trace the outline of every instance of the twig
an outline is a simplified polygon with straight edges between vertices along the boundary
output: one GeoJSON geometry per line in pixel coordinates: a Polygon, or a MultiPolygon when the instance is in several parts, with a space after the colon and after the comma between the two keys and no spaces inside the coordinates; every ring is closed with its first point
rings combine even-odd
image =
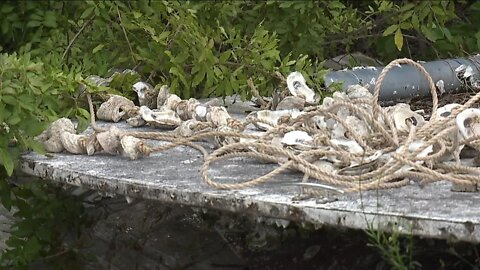
{"type": "Polygon", "coordinates": [[[80,34],[83,32],[87,25],[88,25],[92,22],[95,17],[95,15],[94,15],[88,20],[87,20],[75,35],[69,43],[62,56],[62,61],[64,60],[66,56],[69,51],[80,34]]]}
{"type": "Polygon", "coordinates": [[[268,103],[264,101],[262,97],[259,93],[256,87],[255,86],[252,78],[249,78],[247,81],[247,83],[250,89],[253,96],[255,96],[260,104],[259,105],[264,108],[266,109],[268,107],[268,103]]]}
{"type": "Polygon", "coordinates": [[[69,249],[65,249],[63,250],[62,250],[54,254],[50,255],[44,257],[43,260],[49,260],[63,255],[73,250],[69,249]]]}
{"type": "MultiPolygon", "coordinates": [[[[336,43],[343,42],[347,39],[353,40],[357,40],[362,39],[374,37],[379,37],[383,36],[383,33],[374,33],[372,34],[368,34],[356,36],[354,36],[350,38],[346,37],[338,39],[330,40],[322,43],[323,45],[327,45],[336,43]]],[[[404,37],[416,40],[419,40],[419,37],[414,36],[406,34],[403,34],[404,37]]]]}
{"type": "Polygon", "coordinates": [[[116,8],[121,27],[127,43],[131,54],[132,59],[135,64],[137,63],[131,44],[127,35],[127,33],[123,25],[121,15],[118,6],[116,6],[116,8]]]}

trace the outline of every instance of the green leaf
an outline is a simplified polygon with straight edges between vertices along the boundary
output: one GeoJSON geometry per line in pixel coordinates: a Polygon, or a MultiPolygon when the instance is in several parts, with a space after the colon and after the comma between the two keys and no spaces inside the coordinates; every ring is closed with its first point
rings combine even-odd
{"type": "Polygon", "coordinates": [[[196,86],[200,84],[200,82],[204,79],[206,74],[205,69],[201,68],[199,72],[195,75],[192,82],[192,86],[196,86]]]}
{"type": "Polygon", "coordinates": [[[5,179],[0,179],[0,199],[2,204],[6,209],[10,211],[12,206],[12,196],[11,192],[10,183],[5,179]]]}
{"type": "Polygon", "coordinates": [[[395,33],[395,39],[394,37],[395,44],[398,50],[401,51],[403,46],[403,35],[401,29],[397,29],[397,31],[395,33]]]}
{"type": "Polygon", "coordinates": [[[23,250],[25,255],[29,258],[33,258],[39,253],[41,249],[41,245],[36,237],[31,237],[27,242],[24,247],[23,250]]]}
{"type": "Polygon", "coordinates": [[[80,19],[84,19],[88,17],[90,17],[90,16],[93,12],[95,7],[93,6],[91,6],[84,10],[85,11],[81,14],[80,19]]]}
{"type": "Polygon", "coordinates": [[[442,30],[443,28],[443,32],[448,41],[451,42],[453,41],[453,38],[450,31],[447,27],[443,27],[442,30]]]}
{"type": "Polygon", "coordinates": [[[437,15],[441,16],[445,16],[446,15],[444,10],[440,7],[436,6],[432,6],[431,8],[433,12],[437,15]]]}
{"type": "Polygon", "coordinates": [[[443,38],[444,34],[443,33],[440,29],[436,28],[430,28],[423,25],[421,27],[423,33],[427,39],[433,42],[437,41],[439,39],[443,38]]]}
{"type": "Polygon", "coordinates": [[[33,20],[29,20],[26,26],[28,28],[34,28],[39,26],[43,24],[42,23],[41,21],[33,20]]]}
{"type": "Polygon", "coordinates": [[[17,106],[18,104],[18,102],[16,98],[10,95],[5,95],[1,97],[2,101],[7,104],[14,105],[12,106],[17,106]]]}
{"type": "Polygon", "coordinates": [[[14,5],[4,4],[6,3],[2,4],[1,11],[2,13],[7,14],[13,11],[14,9],[14,5]]]}
{"type": "Polygon", "coordinates": [[[94,54],[103,49],[105,45],[104,44],[100,44],[96,46],[92,51],[93,55],[94,54]]]}
{"type": "Polygon", "coordinates": [[[82,132],[88,127],[89,123],[89,121],[83,117],[78,115],[75,116],[78,122],[77,126],[77,130],[80,132],[82,132]]]}
{"type": "Polygon", "coordinates": [[[402,12],[408,11],[409,10],[415,7],[415,4],[412,3],[408,3],[401,7],[399,11],[402,12]]]}
{"type": "Polygon", "coordinates": [[[392,25],[387,28],[383,33],[383,36],[387,36],[393,33],[400,28],[399,27],[399,26],[395,24],[396,25],[392,25]]]}
{"type": "Polygon", "coordinates": [[[1,147],[0,148],[0,160],[2,163],[9,177],[10,176],[11,176],[13,172],[14,168],[14,162],[10,153],[8,150],[1,147]]]}
{"type": "Polygon", "coordinates": [[[231,50],[228,50],[224,52],[220,55],[219,60],[219,62],[223,64],[228,60],[232,52],[231,50]]]}
{"type": "Polygon", "coordinates": [[[178,77],[182,82],[185,86],[188,86],[188,83],[185,77],[183,70],[181,70],[175,66],[170,68],[169,73],[178,77]]]}
{"type": "Polygon", "coordinates": [[[35,140],[31,139],[30,138],[27,142],[27,147],[31,149],[35,152],[41,155],[45,155],[47,153],[42,143],[39,142],[35,140]]]}
{"type": "Polygon", "coordinates": [[[10,126],[17,125],[21,120],[21,119],[19,115],[17,114],[19,113],[13,113],[7,120],[7,124],[12,125],[10,126]]]}
{"type": "Polygon", "coordinates": [[[142,17],[142,13],[135,11],[132,12],[135,19],[137,19],[141,17],[142,17]]]}
{"type": "Polygon", "coordinates": [[[46,11],[45,14],[43,24],[44,26],[52,28],[56,28],[57,26],[57,22],[56,13],[53,11],[46,11]]]}
{"type": "Polygon", "coordinates": [[[419,29],[420,27],[419,19],[417,15],[418,14],[414,14],[412,17],[412,21],[411,22],[413,26],[415,29],[419,29]]]}
{"type": "Polygon", "coordinates": [[[475,36],[478,50],[480,50],[480,31],[476,33],[475,36]]]}
{"type": "Polygon", "coordinates": [[[82,116],[86,119],[90,119],[90,112],[85,109],[81,108],[77,108],[77,114],[82,116]]]}

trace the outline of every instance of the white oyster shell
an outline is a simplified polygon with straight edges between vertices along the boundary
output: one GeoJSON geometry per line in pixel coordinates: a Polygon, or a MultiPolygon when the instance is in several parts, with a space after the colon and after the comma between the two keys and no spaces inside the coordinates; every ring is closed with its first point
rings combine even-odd
{"type": "Polygon", "coordinates": [[[181,98],[174,94],[170,94],[166,99],[163,105],[162,109],[167,110],[175,111],[176,107],[181,100],[182,102],[181,98]]]}
{"type": "Polygon", "coordinates": [[[42,143],[46,151],[52,153],[58,153],[63,151],[64,147],[61,140],[61,134],[64,132],[75,134],[75,127],[71,120],[67,118],[60,118],[55,121],[44,131],[40,135],[36,137],[36,141],[37,140],[42,143]]]}
{"type": "Polygon", "coordinates": [[[315,93],[312,89],[307,86],[306,81],[303,75],[299,72],[293,72],[288,75],[287,80],[287,85],[290,92],[293,96],[302,96],[304,97],[306,102],[309,103],[315,103],[315,93]]]}
{"type": "Polygon", "coordinates": [[[362,138],[366,138],[370,135],[368,126],[367,126],[366,122],[361,120],[358,117],[350,115],[348,117],[347,115],[345,122],[354,133],[362,138]]]}
{"type": "Polygon", "coordinates": [[[200,104],[199,105],[195,107],[195,110],[193,114],[193,118],[199,121],[206,121],[206,118],[208,107],[200,104]]]}
{"type": "Polygon", "coordinates": [[[63,146],[67,152],[74,154],[83,154],[88,153],[86,149],[85,144],[88,138],[86,135],[79,135],[72,133],[63,131],[60,135],[61,141],[63,146]]]}
{"type": "Polygon", "coordinates": [[[349,99],[370,98],[374,97],[373,96],[368,89],[360,85],[351,85],[346,91],[347,95],[349,99]]]}
{"type": "Polygon", "coordinates": [[[122,131],[117,128],[114,126],[107,131],[96,134],[96,137],[98,142],[103,150],[107,153],[115,155],[119,154],[121,150],[120,137],[122,131]]]}
{"type": "Polygon", "coordinates": [[[131,110],[131,109],[136,107],[134,103],[128,99],[122,96],[116,95],[112,95],[107,101],[101,104],[97,112],[98,119],[109,121],[117,122],[126,117],[127,117],[127,110],[131,110]]]}
{"type": "Polygon", "coordinates": [[[399,131],[404,132],[409,132],[411,124],[417,127],[421,127],[425,124],[425,120],[423,116],[415,112],[410,109],[410,105],[403,103],[399,103],[394,106],[387,108],[387,113],[392,114],[395,126],[399,131]]]}
{"type": "MultiPolygon", "coordinates": [[[[165,102],[170,95],[170,90],[168,86],[166,85],[162,85],[159,90],[157,97],[157,108],[161,108],[165,103],[165,102]]],[[[158,88],[158,84],[157,86],[154,88],[158,88]]]]}
{"type": "Polygon", "coordinates": [[[141,145],[143,144],[142,140],[139,139],[132,136],[123,136],[120,141],[124,155],[128,157],[132,160],[135,160],[142,157],[146,155],[146,153],[143,153],[140,149],[141,145]]]}
{"type": "MultiPolygon", "coordinates": [[[[429,155],[429,154],[433,152],[433,145],[428,145],[424,142],[419,140],[415,140],[408,146],[407,153],[411,153],[415,152],[420,149],[425,147],[427,147],[415,156],[417,157],[425,157],[429,155]]],[[[414,168],[408,165],[404,165],[404,166],[400,168],[400,171],[410,171],[414,168]]],[[[400,153],[405,150],[405,146],[400,146],[396,151],[396,153],[400,153]]],[[[423,164],[423,161],[417,161],[414,163],[419,164],[423,164]]]]}
{"type": "Polygon", "coordinates": [[[157,107],[157,102],[158,90],[153,88],[153,86],[145,82],[139,81],[132,86],[133,89],[137,94],[139,101],[139,105],[142,106],[146,106],[152,109],[158,108],[157,107]]]}
{"type": "Polygon", "coordinates": [[[307,132],[303,131],[290,131],[285,134],[281,141],[283,144],[291,146],[310,146],[313,141],[313,139],[307,132]]]}
{"type": "Polygon", "coordinates": [[[226,107],[218,106],[213,106],[208,108],[206,115],[206,120],[214,125],[214,126],[218,127],[223,126],[227,126],[228,124],[228,119],[231,118],[231,117],[225,108],[226,107]]]}
{"type": "Polygon", "coordinates": [[[247,117],[248,120],[257,120],[262,122],[254,122],[254,124],[258,129],[263,130],[269,130],[278,125],[278,120],[282,117],[288,116],[294,119],[305,113],[298,110],[279,110],[275,111],[267,110],[260,110],[262,111],[251,112],[247,117]]]}
{"type": "Polygon", "coordinates": [[[447,104],[443,106],[438,108],[436,114],[439,117],[445,118],[449,116],[455,108],[460,107],[461,105],[457,103],[450,103],[452,104],[447,104]]]}
{"type": "Polygon", "coordinates": [[[355,141],[346,139],[339,138],[337,139],[331,139],[330,142],[333,145],[343,149],[353,154],[362,154],[364,153],[364,149],[355,141]]]}
{"type": "Polygon", "coordinates": [[[467,139],[476,136],[480,135],[480,109],[472,108],[468,108],[458,114],[455,120],[457,128],[458,128],[461,139],[467,139]]]}
{"type": "Polygon", "coordinates": [[[305,105],[305,99],[302,98],[297,96],[287,96],[281,101],[280,101],[275,109],[278,110],[290,110],[294,109],[299,110],[303,110],[305,105]]]}
{"type": "Polygon", "coordinates": [[[164,128],[174,128],[180,125],[182,121],[175,112],[167,109],[159,110],[151,110],[145,106],[141,106],[139,112],[141,116],[147,123],[151,124],[155,127],[164,128]]]}

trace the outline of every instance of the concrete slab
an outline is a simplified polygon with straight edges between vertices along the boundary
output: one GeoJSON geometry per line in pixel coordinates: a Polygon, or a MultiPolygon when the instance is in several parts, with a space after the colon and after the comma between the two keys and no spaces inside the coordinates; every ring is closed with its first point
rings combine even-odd
{"type": "MultiPolygon", "coordinates": [[[[414,184],[398,189],[363,192],[359,194],[336,195],[323,200],[316,198],[298,200],[299,188],[289,184],[302,180],[302,175],[297,173],[282,174],[271,182],[260,186],[239,190],[217,190],[203,183],[199,174],[199,169],[203,161],[199,153],[192,149],[184,147],[179,147],[139,160],[131,161],[124,157],[104,155],[87,156],[66,154],[55,154],[52,159],[33,153],[23,155],[21,169],[28,174],[50,180],[93,189],[107,195],[118,194],[157,200],[164,203],[174,203],[254,215],[265,218],[284,226],[290,221],[311,224],[319,227],[324,225],[362,229],[377,229],[417,235],[422,237],[437,238],[473,242],[480,242],[480,193],[463,193],[450,191],[450,183],[438,182],[422,187],[414,184]]],[[[210,175],[225,182],[237,182],[265,174],[277,166],[273,164],[263,164],[253,160],[239,159],[216,163],[210,170],[210,175]]],[[[126,124],[115,124],[125,129],[126,124]]]]}

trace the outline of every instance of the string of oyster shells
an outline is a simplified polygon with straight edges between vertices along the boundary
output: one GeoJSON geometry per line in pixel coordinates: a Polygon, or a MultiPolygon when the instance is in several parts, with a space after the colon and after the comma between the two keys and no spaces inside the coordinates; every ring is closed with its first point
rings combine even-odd
{"type": "MultiPolygon", "coordinates": [[[[132,126],[148,125],[159,129],[176,129],[171,137],[163,136],[175,146],[209,136],[214,137],[219,148],[207,157],[201,171],[202,178],[209,184],[218,188],[241,188],[257,184],[286,169],[297,170],[306,174],[305,179],[311,178],[350,191],[375,188],[391,188],[408,184],[408,179],[422,179],[426,181],[448,180],[458,184],[474,184],[475,191],[479,176],[472,176],[471,171],[477,172],[478,168],[464,165],[459,158],[460,152],[466,145],[475,149],[474,156],[479,157],[478,139],[480,129],[478,109],[466,108],[480,99],[479,93],[464,105],[450,104],[435,110],[438,116],[432,121],[428,120],[419,112],[413,112],[408,104],[401,103],[381,109],[375,117],[374,110],[377,105],[375,98],[366,88],[358,85],[350,87],[346,92],[337,92],[326,98],[319,104],[313,90],[307,86],[304,78],[298,71],[287,76],[287,85],[291,95],[282,100],[275,111],[269,110],[256,111],[248,115],[245,121],[232,118],[224,107],[204,104],[195,99],[183,100],[169,92],[168,86],[154,87],[140,81],[133,86],[139,97],[139,106],[121,98],[113,96],[98,109],[108,103],[114,109],[103,110],[110,113],[110,117],[98,118],[109,121],[125,119],[132,126]],[[269,174],[247,182],[235,184],[222,184],[208,178],[208,166],[216,160],[234,157],[239,155],[253,157],[261,160],[280,163],[280,167],[269,174]],[[400,137],[398,141],[392,139],[394,133],[400,137]]],[[[92,139],[95,151],[85,152],[90,155],[98,150],[113,154],[123,153],[133,159],[148,155],[153,150],[136,137],[140,134],[111,131],[107,133],[99,133],[92,139]],[[102,136],[115,138],[113,143],[101,143],[102,136]]],[[[46,133],[44,143],[47,150],[61,151],[68,148],[57,143],[50,148],[52,131],[46,133]]],[[[315,186],[315,182],[304,181],[304,185],[315,186]]],[[[74,148],[71,153],[86,153],[74,148]]]]}

